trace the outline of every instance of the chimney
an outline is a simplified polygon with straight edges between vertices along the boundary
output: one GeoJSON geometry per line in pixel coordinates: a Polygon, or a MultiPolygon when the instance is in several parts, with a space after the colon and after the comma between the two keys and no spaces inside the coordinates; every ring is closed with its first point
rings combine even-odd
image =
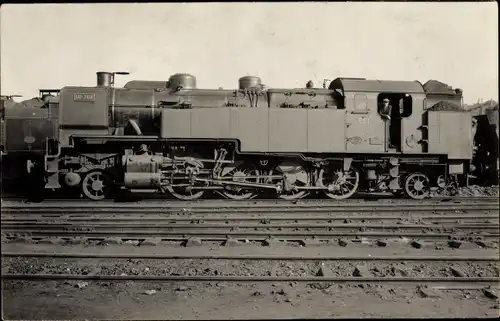
{"type": "Polygon", "coordinates": [[[114,74],[110,72],[97,72],[97,86],[100,87],[111,87],[114,83],[114,74]]]}
{"type": "Polygon", "coordinates": [[[115,75],[128,75],[131,73],[127,72],[97,72],[97,86],[100,87],[110,87],[114,85],[115,75]]]}

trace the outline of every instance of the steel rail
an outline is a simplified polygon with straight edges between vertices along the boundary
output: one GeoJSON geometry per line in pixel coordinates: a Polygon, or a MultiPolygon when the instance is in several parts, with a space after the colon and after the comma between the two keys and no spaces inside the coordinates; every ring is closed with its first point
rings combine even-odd
{"type": "Polygon", "coordinates": [[[225,281],[234,282],[324,282],[347,283],[438,283],[476,283],[480,282],[485,283],[499,283],[500,277],[402,277],[326,277],[322,276],[300,277],[266,276],[170,276],[160,275],[156,276],[134,275],[85,275],[63,274],[2,274],[1,278],[4,280],[85,280],[108,281],[186,281],[217,281],[221,282],[225,281]]]}
{"type": "Polygon", "coordinates": [[[137,203],[120,202],[104,203],[99,202],[95,203],[82,201],[69,203],[31,203],[9,204],[1,204],[2,207],[11,208],[59,208],[63,207],[68,208],[77,208],[81,207],[88,208],[115,208],[119,207],[130,208],[183,208],[187,207],[198,208],[215,208],[219,207],[228,208],[260,208],[315,207],[327,207],[372,206],[376,205],[381,206],[392,206],[396,205],[409,206],[435,205],[450,206],[462,206],[482,204],[498,204],[498,198],[492,198],[488,199],[478,199],[467,201],[441,202],[443,201],[417,201],[419,200],[404,202],[373,202],[327,201],[320,202],[316,201],[306,202],[302,201],[298,202],[292,202],[288,201],[271,204],[267,202],[261,202],[254,200],[253,202],[244,204],[238,203],[215,202],[212,204],[207,202],[193,203],[195,202],[168,203],[149,203],[145,204],[137,203]]]}
{"type": "Polygon", "coordinates": [[[257,201],[252,204],[188,204],[133,204],[127,203],[97,204],[93,203],[61,204],[48,204],[44,203],[30,204],[8,205],[2,204],[2,209],[11,210],[17,209],[26,210],[43,209],[47,210],[56,209],[98,209],[102,210],[109,209],[160,209],[165,210],[182,209],[186,208],[195,209],[262,209],[303,208],[352,208],[369,208],[378,207],[387,208],[396,207],[411,208],[424,206],[429,207],[471,207],[493,205],[499,206],[498,198],[496,201],[492,200],[487,201],[481,200],[476,203],[452,203],[436,202],[438,203],[424,202],[392,203],[346,203],[339,202],[309,203],[264,204],[259,204],[257,201]]]}
{"type": "MultiPolygon", "coordinates": [[[[396,201],[407,202],[430,201],[463,201],[486,200],[495,199],[499,197],[495,195],[469,196],[442,196],[432,196],[423,200],[418,200],[407,198],[396,197],[388,193],[384,195],[380,194],[366,193],[360,192],[348,199],[344,200],[335,200],[327,198],[321,199],[313,198],[315,199],[307,198],[300,199],[301,202],[346,202],[381,201],[396,201]]],[[[164,201],[182,203],[194,203],[217,202],[237,203],[252,202],[256,201],[264,203],[268,202],[283,203],[292,202],[292,201],[276,198],[259,198],[248,200],[236,200],[221,198],[213,198],[193,200],[179,200],[175,198],[171,198],[161,197],[165,194],[142,193],[123,194],[119,195],[114,199],[107,199],[99,201],[99,203],[111,203],[121,199],[120,197],[128,196],[135,197],[141,197],[141,201],[158,202],[164,201]]],[[[49,196],[43,201],[52,202],[79,202],[84,201],[90,203],[94,201],[80,198],[58,198],[49,196]]],[[[19,202],[25,200],[28,196],[18,196],[14,194],[5,193],[1,200],[3,202],[19,202]]]]}
{"type": "Polygon", "coordinates": [[[223,208],[203,209],[193,208],[176,211],[166,208],[116,208],[102,209],[96,208],[91,211],[85,208],[64,208],[50,209],[44,208],[11,210],[2,208],[2,214],[28,215],[45,214],[43,215],[58,214],[80,214],[82,215],[117,214],[169,214],[169,215],[181,213],[186,214],[210,214],[214,215],[244,213],[252,214],[273,213],[285,215],[290,213],[297,214],[326,213],[337,213],[341,212],[348,213],[358,212],[369,213],[375,213],[379,212],[409,214],[411,213],[441,211],[445,212],[462,211],[474,212],[487,211],[498,211],[500,207],[497,205],[475,205],[473,206],[447,207],[439,206],[418,206],[410,208],[397,206],[383,207],[366,206],[362,207],[333,207],[329,208],[325,207],[311,208],[246,208],[223,208]]]}
{"type": "Polygon", "coordinates": [[[218,221],[242,221],[240,222],[254,221],[315,221],[370,220],[392,220],[415,219],[431,221],[438,221],[441,223],[445,220],[500,220],[499,215],[483,215],[443,216],[442,214],[410,216],[406,217],[400,216],[379,216],[375,215],[367,216],[360,215],[342,216],[307,216],[303,217],[291,216],[270,216],[248,217],[244,216],[228,217],[206,217],[202,216],[184,217],[154,217],[141,215],[133,217],[127,215],[123,217],[118,217],[114,216],[106,217],[99,215],[95,217],[91,217],[73,216],[69,214],[58,216],[47,216],[41,215],[38,217],[33,217],[27,218],[14,216],[9,218],[5,217],[1,218],[1,223],[22,223],[37,222],[41,220],[59,220],[73,222],[125,222],[129,221],[152,222],[178,222],[203,221],[217,222],[218,221]]]}
{"type": "MultiPolygon", "coordinates": [[[[499,233],[486,233],[471,235],[463,233],[419,233],[399,232],[395,233],[381,232],[304,232],[300,231],[294,232],[270,231],[254,231],[250,232],[234,231],[207,231],[205,230],[197,231],[125,231],[127,232],[113,230],[107,231],[68,231],[64,230],[58,231],[36,230],[22,230],[22,233],[29,234],[30,237],[43,236],[73,236],[82,236],[87,238],[106,237],[114,237],[118,236],[123,238],[130,237],[145,237],[154,236],[165,237],[169,236],[198,237],[226,237],[230,235],[248,239],[257,239],[263,237],[276,237],[292,239],[295,237],[326,237],[324,238],[357,236],[362,237],[409,237],[418,238],[451,239],[454,237],[466,239],[472,237],[494,238],[498,239],[499,233]]],[[[9,232],[9,230],[4,230],[1,232],[9,232]]],[[[14,232],[20,233],[18,230],[14,232]]]]}
{"type": "Polygon", "coordinates": [[[455,261],[496,262],[500,262],[500,258],[497,256],[468,257],[464,256],[411,256],[404,255],[392,256],[346,256],[316,255],[312,256],[298,255],[291,256],[279,255],[200,255],[178,254],[173,255],[157,254],[129,254],[131,253],[117,254],[89,253],[51,253],[29,252],[2,252],[1,257],[22,257],[45,258],[77,258],[82,259],[86,258],[91,259],[148,259],[169,260],[190,259],[203,260],[201,259],[222,260],[259,260],[264,261],[268,260],[291,261],[352,261],[448,261],[455,261]]]}
{"type": "Polygon", "coordinates": [[[292,224],[205,224],[201,223],[183,224],[153,224],[131,223],[98,223],[72,224],[71,222],[65,223],[49,223],[42,222],[38,223],[2,223],[2,230],[28,230],[36,228],[39,229],[60,229],[76,227],[79,228],[105,229],[113,228],[114,229],[143,229],[147,230],[158,229],[181,229],[185,230],[202,228],[203,229],[257,229],[333,229],[359,229],[363,228],[374,229],[433,229],[484,230],[486,229],[498,231],[500,228],[498,224],[473,223],[425,224],[353,224],[349,223],[341,224],[302,224],[298,223],[292,224]]]}
{"type": "MultiPolygon", "coordinates": [[[[90,200],[78,198],[67,198],[47,197],[42,202],[65,202],[69,203],[82,202],[98,204],[102,204],[118,202],[165,202],[183,204],[194,204],[214,202],[234,203],[234,205],[251,202],[270,203],[284,204],[294,202],[294,201],[275,198],[259,198],[248,200],[234,200],[222,198],[213,198],[193,200],[179,200],[175,198],[166,198],[159,194],[143,193],[134,193],[129,195],[123,194],[114,199],[108,199],[102,200],[97,203],[90,200]],[[124,200],[119,197],[126,197],[129,196],[134,200],[124,200]]],[[[462,201],[466,202],[470,201],[487,200],[498,200],[498,196],[494,195],[488,196],[435,196],[422,200],[418,200],[407,198],[396,197],[390,194],[383,195],[365,194],[360,193],[346,200],[335,200],[327,198],[319,199],[305,198],[298,200],[303,203],[324,202],[353,202],[380,201],[415,202],[445,202],[462,201]]],[[[11,195],[5,192],[0,202],[23,202],[27,197],[11,195]]]]}

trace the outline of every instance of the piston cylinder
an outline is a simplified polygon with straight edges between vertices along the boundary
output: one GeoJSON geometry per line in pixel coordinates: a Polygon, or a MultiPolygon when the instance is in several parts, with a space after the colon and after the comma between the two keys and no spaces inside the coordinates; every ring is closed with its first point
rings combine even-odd
{"type": "Polygon", "coordinates": [[[161,188],[161,180],[162,174],[161,169],[163,158],[163,156],[142,154],[144,155],[127,155],[123,156],[122,162],[125,168],[124,179],[124,184],[127,188],[138,189],[142,188],[146,189],[153,188],[161,188]]]}
{"type": "Polygon", "coordinates": [[[161,167],[163,159],[163,156],[155,155],[150,155],[144,154],[142,155],[127,155],[123,156],[122,162],[125,167],[125,172],[130,173],[128,172],[150,173],[161,172],[161,167]]]}
{"type": "Polygon", "coordinates": [[[161,172],[151,173],[128,172],[124,174],[124,183],[125,187],[133,189],[140,189],[161,188],[161,172]]]}

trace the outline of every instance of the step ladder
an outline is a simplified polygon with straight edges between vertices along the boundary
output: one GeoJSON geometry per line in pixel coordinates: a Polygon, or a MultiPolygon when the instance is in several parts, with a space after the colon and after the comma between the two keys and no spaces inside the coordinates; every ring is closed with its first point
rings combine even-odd
{"type": "Polygon", "coordinates": [[[61,186],[59,180],[59,159],[61,151],[59,143],[57,146],[57,152],[55,155],[51,155],[50,152],[49,143],[46,139],[45,148],[45,152],[44,161],[45,171],[47,176],[47,180],[45,186],[46,189],[60,188],[61,186]]]}

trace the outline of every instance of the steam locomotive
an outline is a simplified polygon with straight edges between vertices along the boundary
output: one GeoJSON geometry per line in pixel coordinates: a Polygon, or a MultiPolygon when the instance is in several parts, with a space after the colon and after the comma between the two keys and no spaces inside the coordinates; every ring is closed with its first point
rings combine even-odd
{"type": "Polygon", "coordinates": [[[432,189],[454,188],[466,183],[470,177],[480,177],[497,170],[498,147],[482,145],[481,154],[483,158],[478,160],[474,135],[476,131],[471,114],[461,108],[462,91],[445,86],[445,90],[433,90],[432,86],[440,82],[430,81],[423,85],[417,81],[384,81],[359,78],[337,78],[332,81],[325,80],[322,88],[317,88],[309,81],[305,88],[289,89],[266,88],[257,76],[240,77],[238,89],[197,89],[195,77],[189,74],[174,74],[166,81],[130,81],[120,88],[114,86],[115,76],[129,73],[117,72],[97,72],[97,86],[68,86],[58,90],[40,90],[40,96],[17,103],[10,97],[2,97],[2,179],[17,179],[28,185],[41,184],[41,188],[53,190],[80,190],[86,198],[97,201],[107,198],[117,189],[152,190],[170,194],[181,200],[195,200],[210,192],[231,199],[251,199],[266,191],[286,200],[298,199],[317,193],[333,199],[347,199],[359,191],[370,192],[386,191],[419,199],[427,197],[432,189]],[[379,107],[384,99],[390,101],[390,114],[382,115],[379,107]]]}

